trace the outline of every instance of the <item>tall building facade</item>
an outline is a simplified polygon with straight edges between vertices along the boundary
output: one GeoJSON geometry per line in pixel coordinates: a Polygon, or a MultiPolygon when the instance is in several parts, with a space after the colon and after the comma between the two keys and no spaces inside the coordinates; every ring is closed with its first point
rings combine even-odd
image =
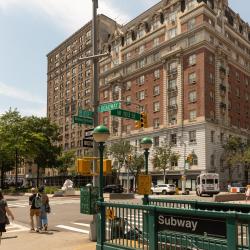
{"type": "MultiPolygon", "coordinates": [[[[115,117],[106,112],[100,114],[100,122],[108,126],[111,132],[111,142],[124,138],[130,140],[131,144],[139,148],[139,140],[146,135],[153,137],[153,149],[165,142],[171,144],[172,150],[180,154],[179,162],[172,162],[166,177],[169,183],[174,182],[181,186],[181,177],[185,166],[187,177],[187,187],[194,189],[196,176],[202,172],[216,172],[220,173],[222,188],[227,185],[228,173],[223,152],[223,145],[229,136],[240,136],[244,141],[248,140],[250,133],[250,119],[249,115],[250,105],[250,27],[233,10],[229,8],[227,0],[163,0],[123,26],[117,26],[109,35],[107,41],[100,44],[101,51],[110,51],[111,56],[100,61],[100,103],[121,100],[122,109],[139,112],[146,111],[148,119],[148,128],[135,129],[134,121],[115,117]],[[193,157],[191,164],[185,164],[185,159],[191,153],[193,157]]],[[[48,116],[60,124],[60,119],[64,120],[68,118],[62,113],[57,120],[53,113],[58,111],[57,107],[52,110],[51,103],[48,98],[48,116]]],[[[234,172],[234,180],[243,180],[247,171],[239,165],[234,172]]],[[[162,174],[157,171],[149,160],[154,183],[163,181],[162,174]]],[[[71,136],[64,127],[62,134],[64,145],[66,141],[65,135],[71,136]]],[[[75,147],[71,140],[65,148],[75,147]]],[[[79,142],[83,135],[74,133],[79,142]]],[[[47,96],[53,99],[55,95],[52,93],[47,96]]],[[[53,80],[48,79],[48,86],[53,80]]],[[[126,176],[122,182],[126,182],[126,176]]],[[[63,108],[67,108],[66,103],[63,108]]]]}

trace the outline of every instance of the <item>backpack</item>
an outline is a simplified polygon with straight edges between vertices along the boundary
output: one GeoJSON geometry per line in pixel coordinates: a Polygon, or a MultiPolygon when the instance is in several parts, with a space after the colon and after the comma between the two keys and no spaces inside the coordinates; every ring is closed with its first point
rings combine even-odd
{"type": "Polygon", "coordinates": [[[41,197],[38,193],[34,199],[34,204],[35,208],[38,208],[36,209],[41,208],[42,204],[42,202],[41,197]]]}

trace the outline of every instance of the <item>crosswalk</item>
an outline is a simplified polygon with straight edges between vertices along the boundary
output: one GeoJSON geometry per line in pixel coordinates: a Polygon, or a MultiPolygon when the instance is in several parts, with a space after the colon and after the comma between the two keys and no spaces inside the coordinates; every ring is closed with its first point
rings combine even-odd
{"type": "MultiPolygon", "coordinates": [[[[143,217],[142,213],[135,215],[134,214],[128,215],[127,216],[125,220],[118,222],[114,220],[106,220],[106,239],[110,234],[113,228],[114,231],[114,226],[120,223],[121,227],[123,227],[124,233],[126,233],[131,230],[135,229],[135,228],[141,231],[143,230],[143,217]]],[[[85,234],[89,234],[90,229],[90,225],[89,223],[69,222],[71,223],[55,225],[57,226],[54,227],[59,228],[68,231],[85,234]]]]}
{"type": "MultiPolygon", "coordinates": [[[[71,204],[80,204],[80,199],[62,199],[52,200],[52,198],[50,201],[50,205],[54,205],[71,204]]],[[[8,206],[11,208],[22,208],[29,207],[29,205],[28,200],[20,200],[22,201],[14,202],[8,202],[8,206]]]]}
{"type": "Polygon", "coordinates": [[[12,233],[22,232],[29,231],[29,228],[25,226],[12,222],[10,224],[6,226],[6,232],[7,234],[12,233]]]}

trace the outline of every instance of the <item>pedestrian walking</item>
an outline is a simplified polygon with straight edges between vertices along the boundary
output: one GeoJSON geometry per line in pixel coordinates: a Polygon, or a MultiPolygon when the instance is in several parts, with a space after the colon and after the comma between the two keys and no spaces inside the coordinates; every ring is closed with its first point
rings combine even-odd
{"type": "Polygon", "coordinates": [[[6,214],[7,212],[8,216],[10,216],[12,220],[14,220],[14,216],[10,209],[9,209],[6,201],[3,196],[2,191],[0,191],[0,246],[1,244],[1,240],[3,231],[4,232],[6,232],[6,228],[5,230],[6,225],[10,224],[9,220],[6,214]]]}
{"type": "Polygon", "coordinates": [[[40,218],[41,229],[44,229],[46,232],[48,228],[48,215],[46,214],[50,213],[50,208],[48,195],[44,192],[44,187],[40,187],[39,190],[40,196],[41,194],[42,202],[40,218]]]}
{"type": "Polygon", "coordinates": [[[31,190],[32,194],[29,198],[30,212],[30,219],[31,231],[35,231],[34,218],[35,215],[36,227],[36,232],[39,232],[40,224],[40,217],[41,211],[40,211],[42,204],[41,195],[38,193],[37,193],[35,188],[32,188],[31,190]]]}

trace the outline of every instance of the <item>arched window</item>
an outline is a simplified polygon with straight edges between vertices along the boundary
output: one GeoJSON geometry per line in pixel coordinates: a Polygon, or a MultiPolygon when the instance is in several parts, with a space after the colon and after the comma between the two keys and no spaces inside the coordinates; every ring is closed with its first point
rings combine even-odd
{"type": "Polygon", "coordinates": [[[192,160],[190,164],[190,166],[197,165],[198,165],[198,159],[197,155],[193,153],[192,156],[192,160]]]}

